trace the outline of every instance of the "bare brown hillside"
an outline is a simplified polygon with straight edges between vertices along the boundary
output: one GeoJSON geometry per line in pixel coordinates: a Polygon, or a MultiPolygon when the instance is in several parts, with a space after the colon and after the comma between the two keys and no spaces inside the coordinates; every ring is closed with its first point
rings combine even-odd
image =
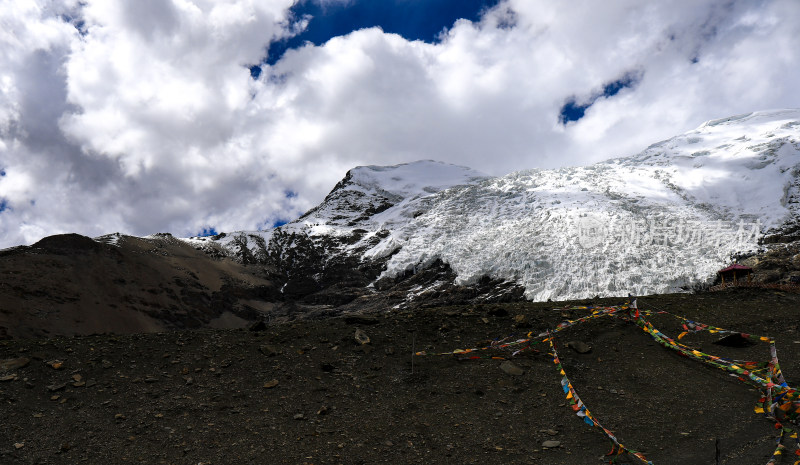
{"type": "Polygon", "coordinates": [[[8,337],[41,337],[45,336],[102,333],[128,333],[204,327],[234,328],[244,326],[257,317],[258,310],[270,310],[269,302],[278,300],[278,290],[270,279],[270,269],[264,265],[247,267],[228,258],[214,259],[169,235],[164,235],[143,239],[125,236],[119,246],[102,243],[80,235],[70,234],[48,237],[31,246],[8,249],[0,254],[0,333],[8,337]]]}

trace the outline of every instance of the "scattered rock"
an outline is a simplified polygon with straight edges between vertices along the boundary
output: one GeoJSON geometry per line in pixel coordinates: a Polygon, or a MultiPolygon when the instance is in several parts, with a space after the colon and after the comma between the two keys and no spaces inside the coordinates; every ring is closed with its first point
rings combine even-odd
{"type": "Polygon", "coordinates": [[[324,362],[320,364],[320,366],[321,370],[327,373],[333,372],[335,370],[335,366],[333,364],[326,362],[324,362]]]}
{"type": "Polygon", "coordinates": [[[526,315],[522,314],[518,314],[514,316],[514,326],[518,328],[528,328],[532,326],[526,315]]]}
{"type": "Polygon", "coordinates": [[[113,367],[113,365],[110,361],[106,360],[102,360],[101,364],[104,369],[108,369],[113,367]]]}
{"type": "Polygon", "coordinates": [[[73,374],[72,377],[73,381],[78,382],[80,382],[82,379],[82,375],[78,374],[73,374]]]}
{"type": "Polygon", "coordinates": [[[539,432],[547,434],[551,436],[555,436],[558,435],[558,431],[557,431],[553,429],[543,429],[539,431],[539,432]]]}
{"type": "Polygon", "coordinates": [[[580,341],[570,341],[565,344],[565,346],[570,348],[577,353],[582,354],[586,354],[591,352],[592,348],[587,343],[580,341]]]}
{"type": "Polygon", "coordinates": [[[259,347],[259,351],[264,355],[268,357],[273,357],[278,355],[282,353],[280,349],[268,344],[259,347]]]}
{"type": "Polygon", "coordinates": [[[547,448],[555,448],[560,447],[561,444],[560,441],[552,440],[547,440],[542,443],[542,447],[547,448]]]}
{"type": "Polygon", "coordinates": [[[510,361],[505,361],[500,365],[500,369],[507,374],[515,376],[519,376],[524,374],[524,370],[510,361]]]}
{"type": "Polygon", "coordinates": [[[10,375],[0,376],[0,382],[15,381],[19,378],[18,377],[16,374],[8,374],[10,375]]]}
{"type": "Polygon", "coordinates": [[[370,339],[368,335],[362,330],[357,328],[354,334],[354,339],[358,344],[363,345],[370,343],[370,339]]]}
{"type": "Polygon", "coordinates": [[[503,317],[508,316],[508,312],[505,308],[501,307],[493,307],[488,310],[488,315],[498,317],[503,317]]]}
{"type": "Polygon", "coordinates": [[[329,409],[327,406],[323,406],[317,411],[317,415],[325,415],[329,413],[329,409]]]}
{"type": "Polygon", "coordinates": [[[14,445],[15,449],[19,450],[19,449],[23,448],[25,444],[23,443],[15,443],[14,445]]]}
{"type": "Polygon", "coordinates": [[[19,357],[10,359],[0,360],[0,371],[10,371],[20,369],[26,367],[30,363],[30,359],[26,357],[19,357]]]}
{"type": "Polygon", "coordinates": [[[277,379],[274,379],[267,382],[263,385],[264,388],[269,389],[273,388],[277,386],[278,386],[279,382],[277,379]]]}
{"type": "Polygon", "coordinates": [[[65,388],[66,387],[66,383],[55,383],[47,386],[48,391],[53,392],[61,390],[65,388]]]}
{"type": "Polygon", "coordinates": [[[303,414],[302,413],[298,413],[293,416],[294,421],[295,420],[303,420],[305,418],[303,414]]]}
{"type": "Polygon", "coordinates": [[[125,420],[126,418],[127,417],[123,414],[120,413],[116,414],[115,414],[114,418],[117,420],[125,420]]]}
{"type": "Polygon", "coordinates": [[[58,370],[63,369],[64,365],[64,362],[60,360],[53,360],[46,362],[51,368],[58,370]]]}

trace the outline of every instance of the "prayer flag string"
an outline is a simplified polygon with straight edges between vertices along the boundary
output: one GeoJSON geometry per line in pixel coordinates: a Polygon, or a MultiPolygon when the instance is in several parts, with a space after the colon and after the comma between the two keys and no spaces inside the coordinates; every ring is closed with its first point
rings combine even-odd
{"type": "Polygon", "coordinates": [[[621,444],[612,431],[603,426],[581,400],[568,378],[555,349],[554,334],[584,322],[609,316],[632,322],[662,346],[689,358],[724,371],[742,381],[755,386],[761,391],[762,395],[755,407],[755,412],[775,422],[776,429],[781,430],[773,455],[767,465],[775,465],[787,449],[783,442],[786,436],[795,440],[794,455],[798,457],[793,465],[800,465],[800,442],[797,429],[785,426],[786,422],[800,427],[800,393],[786,383],[779,365],[775,341],[772,337],[755,335],[726,329],[698,322],[664,311],[639,310],[636,306],[623,305],[608,307],[571,307],[570,310],[590,310],[591,314],[575,320],[567,320],[559,324],[554,329],[534,335],[531,331],[523,338],[515,339],[511,336],[493,341],[485,346],[439,353],[415,352],[415,356],[438,356],[451,355],[469,359],[504,359],[508,357],[491,355],[489,351],[509,350],[511,358],[526,350],[533,350],[532,345],[549,342],[552,359],[561,376],[561,385],[571,408],[589,425],[601,429],[613,444],[608,456],[614,456],[609,463],[615,463],[620,456],[627,454],[646,464],[653,465],[642,453],[621,444]],[[743,338],[769,343],[770,357],[769,362],[761,362],[734,360],[705,353],[678,342],[686,336],[698,332],[707,332],[711,334],[737,334],[743,338]],[[683,331],[674,339],[661,332],[646,318],[655,315],[667,315],[678,319],[683,331]]]}

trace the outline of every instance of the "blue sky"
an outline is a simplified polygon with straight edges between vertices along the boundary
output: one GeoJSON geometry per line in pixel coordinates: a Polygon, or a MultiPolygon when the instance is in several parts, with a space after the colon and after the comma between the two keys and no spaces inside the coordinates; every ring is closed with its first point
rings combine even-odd
{"type": "Polygon", "coordinates": [[[610,82],[603,84],[601,88],[582,98],[575,96],[568,98],[561,109],[559,116],[561,123],[565,125],[571,122],[578,121],[585,116],[586,111],[599,99],[604,98],[611,98],[615,96],[625,89],[634,89],[642,77],[638,72],[629,72],[610,82]]]}
{"type": "Polygon", "coordinates": [[[419,40],[432,43],[437,41],[440,33],[445,29],[450,28],[458,19],[479,20],[481,12],[496,5],[498,0],[359,0],[321,3],[311,0],[300,0],[289,11],[295,22],[310,17],[308,24],[304,31],[297,35],[271,44],[266,62],[273,65],[282,56],[285,50],[300,47],[307,41],[317,45],[323,44],[333,37],[345,35],[353,31],[365,28],[380,27],[384,32],[398,34],[408,40],[419,40]]]}
{"type": "Polygon", "coordinates": [[[800,1],[760,0],[643,2],[636,0],[576,0],[568,5],[550,0],[321,0],[219,1],[147,0],[32,0],[4,3],[0,15],[0,147],[0,247],[33,242],[49,234],[72,232],[93,236],[119,231],[139,235],[168,231],[178,235],[256,229],[292,220],[320,202],[349,169],[359,165],[393,165],[427,158],[462,165],[496,176],[524,169],[581,165],[636,153],[652,143],[695,128],[707,120],[764,109],[800,107],[800,1]]]}

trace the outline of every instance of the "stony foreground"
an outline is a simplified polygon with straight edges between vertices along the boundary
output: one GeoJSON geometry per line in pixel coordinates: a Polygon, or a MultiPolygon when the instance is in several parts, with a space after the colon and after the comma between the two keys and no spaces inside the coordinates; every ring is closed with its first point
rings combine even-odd
{"type": "MultiPolygon", "coordinates": [[[[460,360],[454,356],[411,357],[413,350],[435,352],[486,345],[490,339],[550,329],[566,318],[577,318],[587,311],[553,309],[565,303],[516,303],[461,307],[442,307],[264,326],[261,330],[186,331],[139,335],[101,335],[41,340],[0,341],[0,464],[147,463],[184,464],[336,464],[407,463],[599,464],[611,445],[602,432],[583,423],[568,407],[560,386],[560,376],[542,344],[513,358],[511,367],[496,359],[460,360]]],[[[627,446],[644,452],[656,464],[714,464],[718,446],[721,464],[766,464],[774,449],[777,435],[771,422],[752,412],[759,393],[732,377],[667,351],[630,323],[601,318],[560,333],[556,338],[564,368],[588,408],[627,446]]],[[[800,385],[799,295],[760,290],[743,290],[711,294],[641,297],[639,307],[665,310],[721,327],[774,336],[787,382],[800,385]]],[[[684,340],[707,352],[739,359],[767,360],[768,346],[733,348],[715,345],[713,335],[694,335],[684,340]]],[[[668,335],[680,332],[674,319],[661,315],[652,321],[668,335]]],[[[592,302],[599,305],[620,304],[619,298],[592,302]]]]}

